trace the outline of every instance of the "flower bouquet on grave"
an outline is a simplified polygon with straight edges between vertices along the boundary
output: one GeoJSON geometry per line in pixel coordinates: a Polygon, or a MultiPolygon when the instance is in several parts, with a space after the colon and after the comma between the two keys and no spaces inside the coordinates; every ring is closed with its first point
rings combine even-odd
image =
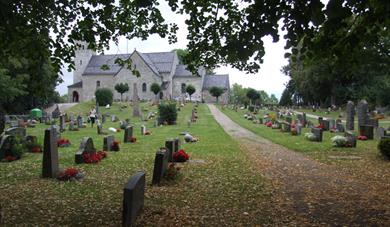
{"type": "Polygon", "coordinates": [[[324,129],[324,125],[323,124],[319,124],[316,126],[314,127],[317,128],[324,129]]]}
{"type": "Polygon", "coordinates": [[[62,138],[58,140],[57,143],[58,147],[69,147],[71,144],[69,140],[68,139],[64,139],[62,138]]]}
{"type": "Polygon", "coordinates": [[[67,168],[67,169],[60,171],[57,177],[58,180],[62,181],[77,180],[81,180],[84,176],[81,172],[81,171],[75,168],[67,168]]]}
{"type": "Polygon", "coordinates": [[[101,161],[103,159],[107,157],[107,152],[105,151],[99,151],[97,152],[84,152],[83,155],[83,159],[84,163],[97,163],[101,161]]]}
{"type": "Polygon", "coordinates": [[[348,142],[347,138],[343,136],[338,135],[333,137],[332,136],[331,140],[334,147],[347,147],[348,143],[348,142]]]}
{"type": "Polygon", "coordinates": [[[182,149],[180,149],[180,150],[174,153],[173,156],[173,160],[176,162],[187,162],[185,161],[189,160],[189,155],[182,149]]]}
{"type": "Polygon", "coordinates": [[[310,133],[305,133],[304,137],[308,140],[311,141],[316,141],[317,139],[317,138],[313,133],[309,132],[310,133]]]}
{"type": "Polygon", "coordinates": [[[4,157],[1,161],[6,162],[11,162],[17,160],[17,158],[11,155],[8,155],[4,157]]]}
{"type": "Polygon", "coordinates": [[[119,151],[120,149],[119,144],[121,143],[119,141],[115,140],[114,140],[111,146],[111,150],[115,151],[119,151]]]}
{"type": "Polygon", "coordinates": [[[134,143],[138,140],[137,139],[136,137],[129,137],[129,142],[134,143]]]}
{"type": "Polygon", "coordinates": [[[122,129],[118,128],[117,127],[116,132],[121,132],[121,130],[122,129]]]}
{"type": "Polygon", "coordinates": [[[367,140],[367,136],[361,135],[360,135],[356,138],[359,140],[364,140],[362,141],[367,140]]]}
{"type": "Polygon", "coordinates": [[[266,125],[267,127],[271,127],[272,129],[272,125],[273,125],[271,121],[267,122],[266,125]]]}
{"type": "Polygon", "coordinates": [[[146,131],[144,135],[151,135],[151,132],[150,131],[146,131]]]}
{"type": "Polygon", "coordinates": [[[38,142],[26,141],[25,145],[28,151],[32,153],[41,153],[42,151],[42,147],[38,142]]]}
{"type": "Polygon", "coordinates": [[[173,180],[177,177],[178,173],[179,175],[180,167],[176,167],[175,164],[175,163],[170,163],[168,166],[168,167],[164,176],[165,178],[165,179],[169,180],[173,180]]]}

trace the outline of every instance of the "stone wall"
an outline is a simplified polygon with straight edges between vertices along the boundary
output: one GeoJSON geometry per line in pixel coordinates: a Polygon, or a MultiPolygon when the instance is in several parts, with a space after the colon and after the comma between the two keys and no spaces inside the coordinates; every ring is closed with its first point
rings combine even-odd
{"type": "MultiPolygon", "coordinates": [[[[212,96],[211,95],[208,90],[204,90],[203,92],[202,90],[202,97],[204,102],[207,103],[214,103],[216,102],[216,98],[212,96]]],[[[226,90],[219,98],[219,103],[222,103],[227,104],[229,99],[229,90],[226,90]]]]}
{"type": "Polygon", "coordinates": [[[81,101],[89,101],[95,99],[95,92],[97,88],[97,81],[100,81],[100,88],[107,88],[111,89],[115,94],[113,82],[114,80],[112,75],[86,75],[88,76],[83,76],[83,80],[82,97],[81,101]]]}
{"type": "Polygon", "coordinates": [[[78,92],[79,96],[79,102],[82,101],[83,101],[83,99],[82,88],[68,88],[68,101],[69,103],[73,102],[73,93],[74,91],[78,92]]]}
{"type": "Polygon", "coordinates": [[[194,76],[192,77],[174,77],[173,80],[173,99],[181,97],[182,93],[181,92],[181,84],[183,83],[187,85],[193,85],[196,90],[194,94],[191,96],[195,99],[199,99],[200,102],[201,100],[202,80],[202,78],[200,77],[194,76]]]}

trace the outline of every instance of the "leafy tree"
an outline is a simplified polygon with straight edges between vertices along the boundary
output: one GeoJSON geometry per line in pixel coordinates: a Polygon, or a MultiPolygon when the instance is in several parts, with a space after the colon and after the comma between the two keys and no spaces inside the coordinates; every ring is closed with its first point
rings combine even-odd
{"type": "Polygon", "coordinates": [[[95,91],[95,96],[97,101],[100,107],[101,106],[106,106],[107,104],[112,105],[113,99],[113,92],[108,88],[100,88],[95,91]]]}
{"type": "Polygon", "coordinates": [[[247,91],[246,95],[249,99],[251,102],[251,104],[255,102],[256,100],[260,98],[260,93],[254,89],[253,88],[249,88],[247,91]]]}
{"type": "Polygon", "coordinates": [[[119,83],[114,86],[116,87],[114,87],[117,92],[121,94],[121,103],[122,101],[122,97],[123,93],[127,92],[128,90],[129,92],[129,87],[127,83],[119,83]]]}
{"type": "Polygon", "coordinates": [[[277,105],[279,101],[278,100],[274,94],[271,94],[269,102],[269,104],[276,105],[277,105]]]}
{"type": "Polygon", "coordinates": [[[216,98],[216,101],[218,104],[218,100],[220,96],[224,93],[224,89],[220,87],[212,86],[214,87],[211,87],[209,91],[212,96],[216,98]]]}
{"type": "Polygon", "coordinates": [[[158,102],[159,98],[158,95],[161,90],[161,86],[160,85],[156,83],[152,83],[150,88],[152,92],[156,95],[156,99],[158,102]]]}
{"type": "Polygon", "coordinates": [[[189,95],[190,99],[191,102],[191,98],[192,94],[194,94],[196,90],[194,86],[190,85],[187,85],[186,87],[186,91],[189,95]]]}
{"type": "Polygon", "coordinates": [[[233,84],[231,89],[230,96],[231,102],[235,104],[242,104],[246,106],[249,104],[249,100],[247,96],[246,95],[248,89],[247,88],[243,88],[242,86],[236,83],[234,84],[233,84]]]}

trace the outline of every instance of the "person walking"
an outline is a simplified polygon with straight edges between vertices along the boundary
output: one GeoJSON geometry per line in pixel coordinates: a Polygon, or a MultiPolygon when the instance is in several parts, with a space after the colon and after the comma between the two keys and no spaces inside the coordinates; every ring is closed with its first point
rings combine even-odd
{"type": "Polygon", "coordinates": [[[96,116],[96,110],[94,106],[90,111],[89,113],[89,117],[91,122],[91,127],[93,127],[95,122],[96,116]]]}

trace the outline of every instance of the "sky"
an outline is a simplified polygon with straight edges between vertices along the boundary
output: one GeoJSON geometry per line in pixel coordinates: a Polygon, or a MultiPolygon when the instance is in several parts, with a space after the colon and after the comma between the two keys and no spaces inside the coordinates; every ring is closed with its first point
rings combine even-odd
{"type": "MultiPolygon", "coordinates": [[[[233,68],[229,66],[223,66],[214,70],[218,74],[229,74],[230,85],[236,83],[240,84],[244,87],[251,87],[257,90],[265,90],[269,95],[273,94],[279,99],[284,89],[285,85],[288,82],[289,78],[281,73],[281,68],[288,63],[284,56],[285,51],[284,48],[285,42],[282,34],[278,43],[273,43],[271,37],[266,37],[262,39],[264,43],[265,49],[264,63],[261,66],[261,68],[257,74],[247,74],[247,73],[233,68]]],[[[125,38],[121,38],[118,44],[112,43],[110,45],[110,49],[105,51],[105,54],[110,54],[131,53],[135,49],[140,52],[158,52],[171,51],[178,48],[185,49],[188,42],[186,38],[187,34],[187,27],[184,22],[187,16],[183,15],[179,15],[172,13],[168,5],[163,1],[158,1],[161,3],[160,8],[162,14],[169,24],[173,22],[178,25],[179,29],[177,34],[178,42],[170,45],[167,39],[163,39],[156,35],[150,36],[147,40],[143,41],[139,39],[127,40],[125,38]]],[[[65,67],[62,71],[64,76],[61,78],[65,81],[55,88],[62,95],[67,93],[67,86],[73,84],[73,72],[67,72],[65,67]]]]}

